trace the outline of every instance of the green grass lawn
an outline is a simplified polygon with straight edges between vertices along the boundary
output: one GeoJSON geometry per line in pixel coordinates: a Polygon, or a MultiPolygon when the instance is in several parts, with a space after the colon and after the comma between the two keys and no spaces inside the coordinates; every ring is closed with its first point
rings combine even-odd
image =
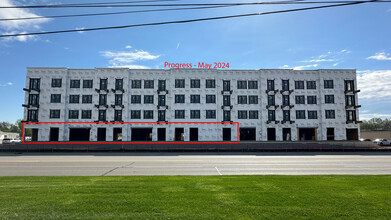
{"type": "Polygon", "coordinates": [[[263,219],[267,218],[288,219],[328,219],[332,218],[351,219],[391,219],[391,176],[193,176],[155,176],[141,177],[0,177],[0,219],[123,219],[127,218],[134,219],[263,219]]]}

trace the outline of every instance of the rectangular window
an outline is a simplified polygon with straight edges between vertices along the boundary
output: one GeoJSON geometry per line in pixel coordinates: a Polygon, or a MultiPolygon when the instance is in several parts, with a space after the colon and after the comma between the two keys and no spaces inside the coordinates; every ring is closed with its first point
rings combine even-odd
{"type": "Polygon", "coordinates": [[[100,90],[107,90],[108,79],[100,79],[100,90]]]}
{"type": "Polygon", "coordinates": [[[134,104],[141,104],[141,95],[131,95],[131,103],[134,104]]]}
{"type": "Polygon", "coordinates": [[[275,88],[274,84],[274,80],[267,80],[267,90],[271,91],[276,89],[273,88],[275,88]]]}
{"type": "Polygon", "coordinates": [[[30,78],[29,87],[29,89],[34,90],[39,90],[40,88],[40,79],[38,78],[30,78]]]}
{"type": "Polygon", "coordinates": [[[123,104],[123,94],[115,94],[115,105],[117,105],[118,106],[123,104]]]}
{"type": "Polygon", "coordinates": [[[308,119],[317,119],[317,111],[308,111],[308,119]]]}
{"type": "Polygon", "coordinates": [[[258,115],[258,111],[252,111],[254,110],[250,111],[249,112],[249,119],[258,119],[259,118],[258,115]]]}
{"type": "Polygon", "coordinates": [[[238,104],[247,104],[247,96],[238,96],[238,104]]]}
{"type": "Polygon", "coordinates": [[[344,81],[345,87],[345,91],[347,92],[354,91],[354,81],[352,80],[346,80],[344,81]]]}
{"type": "Polygon", "coordinates": [[[304,81],[295,81],[295,89],[304,89],[304,81]]]}
{"type": "Polygon", "coordinates": [[[85,119],[91,119],[92,115],[92,111],[90,110],[82,110],[82,117],[80,118],[85,119]]]}
{"type": "Polygon", "coordinates": [[[258,89],[258,81],[248,81],[248,89],[258,89]]]}
{"type": "Polygon", "coordinates": [[[152,95],[144,95],[144,104],[153,104],[154,102],[154,96],[152,95]]]}
{"type": "Polygon", "coordinates": [[[58,109],[53,109],[55,110],[51,109],[50,112],[50,118],[52,119],[56,119],[60,118],[60,110],[58,109]]]}
{"type": "Polygon", "coordinates": [[[185,95],[175,95],[175,103],[185,103],[185,95]]]}
{"type": "Polygon", "coordinates": [[[216,103],[216,96],[214,95],[206,95],[206,101],[207,105],[209,103],[216,103]]]}
{"type": "Polygon", "coordinates": [[[101,121],[106,121],[106,110],[99,110],[98,120],[101,121]]]}
{"type": "Polygon", "coordinates": [[[289,91],[289,80],[282,80],[282,90],[287,91],[289,91]]]}
{"type": "Polygon", "coordinates": [[[132,80],[132,89],[141,89],[141,80],[132,80]]]}
{"type": "Polygon", "coordinates": [[[283,120],[286,121],[290,121],[290,110],[283,110],[283,120]]]}
{"type": "Polygon", "coordinates": [[[231,121],[231,112],[228,110],[224,110],[223,113],[223,121],[231,121]]]}
{"type": "Polygon", "coordinates": [[[70,80],[70,88],[80,88],[80,80],[70,80]]]}
{"type": "Polygon", "coordinates": [[[79,95],[70,95],[69,98],[69,103],[79,103],[79,95]]]}
{"type": "Polygon", "coordinates": [[[122,110],[115,110],[114,115],[114,121],[122,121],[122,110]]]}
{"type": "Polygon", "coordinates": [[[324,89],[333,89],[334,88],[333,84],[333,80],[324,80],[324,89]]]}
{"type": "Polygon", "coordinates": [[[62,79],[52,79],[52,82],[51,87],[54,87],[52,88],[57,87],[58,87],[58,88],[62,86],[62,79]]]}
{"type": "Polygon", "coordinates": [[[107,105],[107,94],[99,94],[99,105],[107,105]]]}
{"type": "Polygon", "coordinates": [[[159,95],[158,98],[158,105],[161,106],[165,106],[166,105],[165,96],[166,95],[159,95]]]}
{"type": "Polygon", "coordinates": [[[144,80],[144,89],[153,89],[154,87],[154,80],[144,80]]]}
{"type": "Polygon", "coordinates": [[[283,95],[282,99],[283,97],[283,105],[285,106],[289,106],[290,104],[290,100],[289,95],[283,95]]]}
{"type": "Polygon", "coordinates": [[[61,94],[51,94],[51,103],[61,103],[61,94]]]}
{"type": "Polygon", "coordinates": [[[296,110],[296,119],[305,119],[305,110],[296,110]]]}
{"type": "Polygon", "coordinates": [[[28,110],[27,120],[30,121],[38,121],[38,110],[28,110]]]}
{"type": "Polygon", "coordinates": [[[275,95],[268,95],[268,105],[270,106],[274,106],[275,104],[275,95]]]}
{"type": "Polygon", "coordinates": [[[216,110],[206,110],[206,119],[215,119],[216,117],[216,110]]]}
{"type": "Polygon", "coordinates": [[[355,106],[355,96],[353,95],[347,95],[346,94],[345,99],[346,106],[355,106]]]}
{"type": "Polygon", "coordinates": [[[134,119],[141,119],[141,110],[131,110],[131,118],[134,119]]]}
{"type": "Polygon", "coordinates": [[[230,95],[224,95],[223,98],[223,106],[230,106],[230,95]]]}
{"type": "Polygon", "coordinates": [[[200,103],[200,95],[190,95],[190,99],[191,103],[200,103]]]}
{"type": "Polygon", "coordinates": [[[166,80],[158,80],[158,90],[161,91],[165,91],[166,89],[166,80]]]}
{"type": "Polygon", "coordinates": [[[307,81],[307,89],[316,89],[316,81],[307,81]]]}
{"type": "Polygon", "coordinates": [[[325,110],[325,115],[326,119],[335,119],[335,110],[325,110]]]}
{"type": "Polygon", "coordinates": [[[207,79],[206,82],[206,88],[215,88],[215,80],[213,79],[207,79]]]}
{"type": "Polygon", "coordinates": [[[190,118],[193,119],[200,119],[200,110],[190,110],[190,118]]]}
{"type": "Polygon", "coordinates": [[[144,110],[144,119],[153,119],[153,110],[144,110]]]}
{"type": "Polygon", "coordinates": [[[123,79],[116,79],[115,82],[115,90],[123,90],[123,79]]]}
{"type": "Polygon", "coordinates": [[[317,100],[316,96],[307,96],[307,104],[317,104],[317,100]]]}
{"type": "Polygon", "coordinates": [[[244,81],[240,80],[242,81],[237,81],[237,89],[247,89],[247,81],[244,81]]]}
{"type": "Polygon", "coordinates": [[[82,103],[92,103],[92,95],[82,95],[82,103]]]}
{"type": "Polygon", "coordinates": [[[79,110],[69,110],[69,119],[78,119],[79,117],[79,110]]]}
{"type": "Polygon", "coordinates": [[[334,95],[325,95],[325,103],[328,104],[333,104],[334,102],[334,95]]]}
{"type": "Polygon", "coordinates": [[[190,82],[190,88],[200,88],[200,80],[198,79],[191,79],[190,82]]]}
{"type": "Polygon", "coordinates": [[[268,110],[268,120],[271,121],[275,121],[275,110],[268,110]]]}
{"type": "Polygon", "coordinates": [[[93,86],[93,80],[83,80],[83,88],[92,88],[93,86]]]}
{"type": "Polygon", "coordinates": [[[38,106],[39,104],[39,94],[29,94],[29,97],[28,104],[34,106],[38,106]]]}
{"type": "Polygon", "coordinates": [[[295,104],[305,104],[305,96],[295,96],[295,104]]]}
{"type": "Polygon", "coordinates": [[[175,119],[184,119],[185,117],[185,110],[175,110],[175,119]]]}
{"type": "Polygon", "coordinates": [[[251,96],[253,95],[249,96],[249,104],[258,104],[258,96],[251,96]]]}
{"type": "Polygon", "coordinates": [[[354,110],[348,110],[346,111],[347,121],[356,121],[356,111],[354,110]]]}
{"type": "Polygon", "coordinates": [[[230,91],[230,81],[228,80],[223,80],[223,91],[230,91]]]}
{"type": "Polygon", "coordinates": [[[185,88],[185,79],[175,79],[175,88],[185,88]]]}
{"type": "Polygon", "coordinates": [[[247,111],[239,110],[238,113],[238,119],[247,119],[247,111]]]}
{"type": "Polygon", "coordinates": [[[158,121],[165,121],[166,119],[165,114],[166,116],[165,112],[166,114],[165,110],[158,110],[158,121]]]}

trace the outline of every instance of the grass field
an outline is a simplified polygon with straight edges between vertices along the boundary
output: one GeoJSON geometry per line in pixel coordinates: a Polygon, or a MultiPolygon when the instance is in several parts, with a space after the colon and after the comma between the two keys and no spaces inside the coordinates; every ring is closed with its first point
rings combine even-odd
{"type": "Polygon", "coordinates": [[[269,218],[286,219],[328,219],[332,218],[351,219],[391,219],[391,176],[193,176],[180,176],[176,177],[156,176],[146,177],[0,177],[0,219],[126,219],[261,219],[269,218]]]}

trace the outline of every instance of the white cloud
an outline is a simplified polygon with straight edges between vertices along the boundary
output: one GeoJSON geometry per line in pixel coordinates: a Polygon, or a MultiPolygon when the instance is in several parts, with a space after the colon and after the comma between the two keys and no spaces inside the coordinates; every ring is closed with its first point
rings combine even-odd
{"type": "Polygon", "coordinates": [[[79,31],[76,31],[81,34],[85,33],[84,32],[83,30],[86,28],[82,27],[78,27],[75,29],[79,31]]]}
{"type": "Polygon", "coordinates": [[[12,82],[8,82],[6,83],[2,84],[4,83],[0,83],[0,87],[12,86],[14,84],[12,82]]]}
{"type": "Polygon", "coordinates": [[[137,69],[151,69],[147,66],[139,65],[123,65],[119,66],[108,66],[111,68],[122,68],[137,69]]]}
{"type": "MultiPolygon", "coordinates": [[[[350,53],[352,52],[346,49],[345,49],[335,52],[328,51],[327,53],[319,55],[320,56],[312,56],[311,59],[301,61],[301,62],[310,63],[330,62],[335,62],[339,63],[337,65],[341,62],[343,62],[343,59],[345,55],[350,53]]],[[[336,66],[335,64],[334,66],[336,66]]]]}
{"type": "Polygon", "coordinates": [[[387,114],[371,113],[360,113],[359,116],[360,120],[368,120],[374,118],[391,118],[391,114],[387,114]]]}
{"type": "Polygon", "coordinates": [[[307,62],[311,63],[316,62],[316,63],[321,62],[332,62],[336,60],[334,59],[313,59],[309,60],[305,60],[301,62],[307,62]]]}
{"type": "Polygon", "coordinates": [[[281,67],[278,68],[286,69],[289,68],[289,65],[284,65],[281,67]]]}
{"type": "Polygon", "coordinates": [[[382,60],[391,60],[390,54],[388,53],[383,52],[379,52],[375,54],[375,55],[367,57],[366,59],[382,60]]]}
{"type": "Polygon", "coordinates": [[[119,52],[111,51],[105,51],[101,52],[101,55],[109,59],[110,68],[111,67],[123,67],[139,69],[144,69],[149,67],[133,64],[138,61],[154,60],[160,57],[160,55],[153,55],[146,51],[140,50],[135,50],[133,51],[117,51],[119,52]]]}
{"type": "MultiPolygon", "coordinates": [[[[10,37],[4,38],[4,41],[8,42],[11,41],[16,41],[25,42],[31,40],[36,40],[37,38],[36,36],[30,35],[23,35],[25,36],[21,35],[23,36],[10,37]]],[[[2,34],[6,35],[10,35],[20,33],[18,34],[23,34],[27,32],[5,32],[2,34]]]]}
{"type": "Polygon", "coordinates": [[[133,47],[130,45],[126,45],[125,48],[127,49],[131,49],[133,47]]]}
{"type": "Polygon", "coordinates": [[[310,65],[306,65],[291,67],[295,70],[301,70],[311,68],[315,68],[319,65],[317,64],[312,64],[310,65]]]}
{"type": "Polygon", "coordinates": [[[180,42],[178,42],[176,49],[178,49],[180,45],[180,42]]]}
{"type": "Polygon", "coordinates": [[[383,98],[391,99],[391,82],[391,70],[368,70],[364,71],[358,71],[357,81],[358,87],[361,91],[359,94],[359,99],[385,99],[383,98]]]}

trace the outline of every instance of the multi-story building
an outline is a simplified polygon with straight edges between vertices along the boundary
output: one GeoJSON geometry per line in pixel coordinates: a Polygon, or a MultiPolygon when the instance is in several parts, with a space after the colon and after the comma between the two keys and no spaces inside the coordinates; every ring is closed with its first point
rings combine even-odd
{"type": "Polygon", "coordinates": [[[60,68],[27,68],[24,120],[30,122],[52,122],[52,123],[26,123],[25,128],[32,129],[32,141],[39,141],[236,141],[238,133],[240,141],[247,140],[257,141],[286,140],[298,141],[307,140],[357,140],[359,136],[359,126],[357,96],[356,71],[344,69],[297,70],[287,69],[234,70],[198,69],[137,69],[115,68],[76,69],[60,68]],[[235,123],[212,123],[208,124],[186,123],[164,123],[166,122],[239,122],[239,133],[235,123]],[[95,122],[93,123],[54,123],[53,122],[95,122]],[[112,123],[110,122],[137,122],[135,123],[112,123]]]}

